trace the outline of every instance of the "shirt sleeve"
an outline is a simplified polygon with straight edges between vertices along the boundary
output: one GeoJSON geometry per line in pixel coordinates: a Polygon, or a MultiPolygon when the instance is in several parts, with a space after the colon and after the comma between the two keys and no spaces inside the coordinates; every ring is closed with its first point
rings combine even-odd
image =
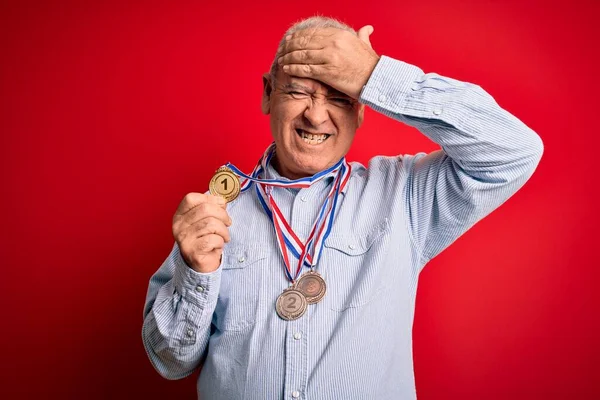
{"type": "Polygon", "coordinates": [[[200,365],[205,355],[211,331],[211,323],[219,292],[221,276],[221,266],[212,273],[199,273],[188,267],[182,257],[176,243],[172,251],[157,272],[151,277],[145,303],[142,336],[144,346],[152,364],[161,375],[168,379],[179,379],[189,375],[200,365]]]}
{"type": "Polygon", "coordinates": [[[543,143],[538,135],[513,115],[501,108],[489,94],[477,85],[445,77],[435,73],[424,74],[418,67],[382,55],[358,101],[389,117],[416,128],[430,139],[440,145],[441,149],[428,154],[420,153],[414,156],[399,156],[397,166],[405,170],[405,185],[402,191],[406,207],[408,230],[421,260],[421,268],[477,222],[503,203],[527,181],[537,167],[543,152],[543,143]]]}

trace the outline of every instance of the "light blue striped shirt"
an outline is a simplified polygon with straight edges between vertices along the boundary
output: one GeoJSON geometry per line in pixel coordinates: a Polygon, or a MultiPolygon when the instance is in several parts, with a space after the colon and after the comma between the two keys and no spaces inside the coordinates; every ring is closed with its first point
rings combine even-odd
{"type": "MultiPolygon", "coordinates": [[[[373,109],[419,130],[443,149],[426,154],[371,158],[368,168],[354,162],[351,178],[340,197],[334,225],[317,268],[327,283],[327,294],[319,304],[311,305],[300,319],[288,322],[278,317],[274,307],[278,295],[289,286],[271,222],[251,189],[227,206],[233,223],[230,228],[231,242],[225,245],[221,267],[213,273],[196,273],[183,262],[177,245],[150,281],[144,312],[143,341],[152,364],[161,375],[171,380],[185,377],[204,364],[196,387],[201,400],[216,399],[416,399],[412,352],[412,327],[419,274],[426,263],[517,191],[534,172],[544,148],[538,135],[501,107],[481,87],[431,73],[425,74],[417,67],[383,55],[358,99],[373,109]]],[[[305,189],[276,189],[273,193],[281,209],[300,239],[305,240],[333,179],[329,177],[305,189]]],[[[278,176],[272,166],[268,173],[278,176]]]]}

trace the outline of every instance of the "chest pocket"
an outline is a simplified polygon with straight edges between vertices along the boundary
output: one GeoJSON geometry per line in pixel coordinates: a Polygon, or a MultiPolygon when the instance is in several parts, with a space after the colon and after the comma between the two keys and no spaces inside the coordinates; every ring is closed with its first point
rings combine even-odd
{"type": "Polygon", "coordinates": [[[246,329],[250,327],[261,318],[261,311],[264,311],[264,280],[266,252],[257,244],[245,246],[226,246],[223,253],[223,262],[219,295],[212,321],[216,328],[222,331],[237,331],[246,329]]]}
{"type": "Polygon", "coordinates": [[[360,307],[378,298],[388,287],[385,271],[385,259],[390,240],[390,234],[388,224],[386,220],[370,232],[362,235],[350,233],[341,235],[331,236],[326,240],[324,245],[328,253],[323,255],[322,272],[327,284],[327,293],[323,301],[331,310],[340,311],[360,307]]]}

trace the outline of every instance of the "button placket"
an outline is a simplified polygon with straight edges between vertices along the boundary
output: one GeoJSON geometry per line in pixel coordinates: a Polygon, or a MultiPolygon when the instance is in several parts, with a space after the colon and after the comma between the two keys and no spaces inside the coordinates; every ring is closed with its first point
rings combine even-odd
{"type": "Polygon", "coordinates": [[[295,399],[303,397],[302,394],[306,389],[305,385],[308,378],[307,351],[304,335],[307,330],[309,316],[305,315],[297,320],[287,321],[286,336],[286,357],[285,390],[287,394],[286,398],[291,398],[295,399]]]}
{"type": "Polygon", "coordinates": [[[302,241],[306,240],[315,218],[318,210],[319,204],[315,204],[315,199],[318,199],[320,195],[317,189],[322,185],[322,181],[314,184],[310,187],[300,189],[293,200],[291,214],[291,219],[290,224],[295,233],[302,241]]]}

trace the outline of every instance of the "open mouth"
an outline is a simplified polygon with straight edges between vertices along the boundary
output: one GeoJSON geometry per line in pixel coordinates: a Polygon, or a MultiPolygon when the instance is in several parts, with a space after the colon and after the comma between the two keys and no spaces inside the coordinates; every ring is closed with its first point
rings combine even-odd
{"type": "Polygon", "coordinates": [[[301,137],[304,142],[308,144],[315,145],[320,144],[327,140],[331,135],[327,134],[316,134],[308,133],[301,129],[296,129],[297,134],[301,137]]]}

